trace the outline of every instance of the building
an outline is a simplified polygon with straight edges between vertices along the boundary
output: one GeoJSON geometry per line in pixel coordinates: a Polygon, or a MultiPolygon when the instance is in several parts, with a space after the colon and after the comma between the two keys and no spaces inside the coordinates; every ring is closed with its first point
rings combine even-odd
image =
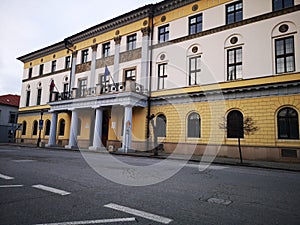
{"type": "Polygon", "coordinates": [[[95,149],[107,148],[111,150],[129,151],[131,149],[143,151],[151,150],[157,144],[167,152],[173,152],[185,154],[216,155],[227,157],[238,157],[237,144],[237,136],[240,137],[244,158],[253,159],[299,162],[300,156],[299,118],[300,110],[300,35],[300,0],[169,0],[147,5],[107,21],[66,38],[60,42],[17,58],[24,63],[22,91],[18,122],[24,124],[20,138],[23,143],[36,142],[39,134],[39,119],[45,122],[41,132],[41,139],[50,146],[61,145],[67,148],[77,147],[95,149]],[[246,118],[251,118],[259,129],[249,136],[241,129],[246,118]],[[226,129],[219,129],[223,121],[226,129]]]}
{"type": "Polygon", "coordinates": [[[18,129],[17,121],[19,105],[20,100],[20,96],[16,95],[12,95],[8,94],[9,95],[4,95],[0,96],[0,143],[4,143],[13,142],[15,141],[15,134],[17,127],[18,129]]]}

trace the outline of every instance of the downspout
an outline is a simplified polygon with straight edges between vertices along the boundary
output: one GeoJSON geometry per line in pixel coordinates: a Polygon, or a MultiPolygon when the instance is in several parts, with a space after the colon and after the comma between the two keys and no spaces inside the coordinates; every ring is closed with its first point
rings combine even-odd
{"type": "Polygon", "coordinates": [[[149,88],[147,100],[147,129],[147,149],[146,149],[148,152],[150,145],[149,145],[150,140],[149,139],[150,135],[150,131],[151,109],[151,99],[152,81],[152,66],[153,52],[152,48],[153,44],[154,18],[154,5],[151,5],[151,10],[150,15],[151,23],[150,32],[151,30],[150,43],[150,56],[149,81],[149,88]]]}
{"type": "Polygon", "coordinates": [[[69,80],[70,78],[69,85],[69,92],[68,97],[69,99],[71,95],[72,97],[71,89],[72,83],[71,85],[72,79],[72,74],[73,58],[73,50],[68,47],[69,45],[72,46],[73,46],[73,43],[68,40],[69,39],[64,39],[64,42],[65,48],[72,52],[70,60],[71,60],[70,71],[70,76],[69,80]]]}

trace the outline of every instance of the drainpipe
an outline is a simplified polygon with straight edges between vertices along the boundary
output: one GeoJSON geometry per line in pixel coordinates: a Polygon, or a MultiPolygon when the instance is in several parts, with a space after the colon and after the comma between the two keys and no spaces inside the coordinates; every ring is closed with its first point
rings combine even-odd
{"type": "Polygon", "coordinates": [[[70,77],[69,86],[69,90],[68,99],[71,95],[71,89],[72,83],[71,85],[72,79],[72,74],[73,58],[73,50],[69,48],[73,46],[73,43],[67,39],[64,39],[64,42],[65,48],[72,52],[70,60],[71,60],[70,71],[70,77]]]}

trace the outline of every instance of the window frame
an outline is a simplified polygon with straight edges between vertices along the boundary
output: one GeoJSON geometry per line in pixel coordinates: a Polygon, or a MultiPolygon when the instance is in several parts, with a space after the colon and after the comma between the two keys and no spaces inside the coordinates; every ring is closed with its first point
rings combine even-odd
{"type": "Polygon", "coordinates": [[[284,107],[280,109],[277,114],[277,136],[278,140],[299,140],[299,113],[294,108],[290,107],[284,107]],[[292,116],[288,116],[280,117],[280,113],[284,111],[284,110],[288,110],[295,113],[296,114],[293,118],[292,116]],[[286,130],[286,135],[288,136],[284,136],[282,132],[281,134],[282,129],[286,130]],[[296,129],[295,131],[290,130],[293,128],[293,127],[293,123],[295,126],[294,126],[296,129]],[[285,120],[283,125],[281,118],[285,120]],[[295,136],[291,136],[291,135],[294,131],[295,136]]]}
{"type": "Polygon", "coordinates": [[[104,43],[102,46],[102,57],[104,58],[110,56],[110,42],[106,42],[108,43],[104,43]]]}
{"type": "Polygon", "coordinates": [[[22,131],[21,135],[26,135],[27,127],[27,123],[28,122],[24,121],[22,123],[22,131]]]}
{"type": "Polygon", "coordinates": [[[51,64],[51,72],[54,73],[56,71],[57,61],[58,60],[53,60],[51,64]]]}
{"type": "Polygon", "coordinates": [[[31,66],[28,71],[28,79],[32,78],[33,70],[33,68],[31,66]]]}
{"type": "Polygon", "coordinates": [[[231,24],[242,21],[243,19],[243,1],[241,0],[239,1],[238,1],[231,3],[227,5],[226,6],[226,25],[231,24]],[[231,22],[229,22],[229,16],[232,15],[233,15],[233,21],[231,22]],[[240,11],[241,13],[241,18],[237,18],[237,15],[240,11]],[[242,7],[238,9],[235,8],[240,4],[242,4],[242,7]],[[231,7],[234,7],[234,10],[233,11],[229,11],[230,6],[231,7]]]}
{"type": "Polygon", "coordinates": [[[59,130],[58,135],[60,136],[64,136],[65,134],[65,124],[66,126],[65,121],[66,120],[62,119],[59,121],[59,127],[58,132],[59,130]]]}
{"type": "Polygon", "coordinates": [[[40,64],[39,69],[39,76],[42,76],[44,72],[44,64],[40,64]]]}
{"type": "Polygon", "coordinates": [[[71,66],[71,56],[66,56],[65,59],[65,69],[69,69],[71,66]]]}
{"type": "Polygon", "coordinates": [[[156,128],[155,126],[156,132],[156,137],[161,138],[165,138],[167,135],[167,119],[165,115],[163,114],[159,114],[158,116],[157,114],[156,121],[156,128]],[[165,123],[160,123],[159,120],[160,116],[161,117],[163,118],[161,120],[165,123]]]}
{"type": "Polygon", "coordinates": [[[9,112],[9,118],[8,123],[15,124],[17,121],[17,112],[9,112]]]}
{"type": "Polygon", "coordinates": [[[227,134],[227,138],[244,138],[244,128],[243,130],[244,124],[244,117],[242,112],[236,109],[232,110],[227,114],[226,120],[227,128],[227,130],[226,128],[227,134]],[[241,133],[238,132],[240,129],[241,133]],[[235,115],[233,114],[236,113],[235,115]],[[233,126],[234,125],[236,126],[233,126]]]}
{"type": "Polygon", "coordinates": [[[286,8],[293,7],[295,5],[294,0],[277,0],[279,1],[280,1],[281,5],[282,6],[277,6],[279,5],[276,6],[276,1],[275,3],[276,0],[272,0],[272,8],[273,12],[276,11],[278,11],[286,8]],[[287,1],[291,1],[291,5],[286,5],[290,2],[287,1]],[[275,5],[276,7],[276,8],[275,9],[275,5]]]}
{"type": "Polygon", "coordinates": [[[39,88],[37,90],[37,100],[36,105],[41,105],[42,94],[42,90],[43,89],[39,88]]]}
{"type": "Polygon", "coordinates": [[[201,138],[201,119],[200,114],[196,112],[193,112],[189,114],[187,118],[187,138],[201,138]],[[197,121],[198,121],[198,125],[194,118],[192,121],[191,118],[192,116],[196,115],[199,117],[197,121]],[[194,125],[193,126],[193,127],[190,126],[194,125]]]}
{"type": "Polygon", "coordinates": [[[201,73],[201,55],[195,55],[197,56],[190,57],[189,60],[189,86],[198,85],[200,84],[200,75],[202,74],[199,74],[199,82],[197,82],[197,73],[201,73]],[[196,69],[194,70],[193,71],[191,67],[192,63],[191,64],[192,60],[196,60],[195,65],[196,65],[196,69]],[[195,73],[195,78],[194,76],[195,83],[192,84],[192,73],[195,73]],[[200,65],[198,65],[197,60],[198,59],[200,59],[200,65]]]}
{"type": "Polygon", "coordinates": [[[127,38],[126,47],[127,51],[133,50],[136,49],[137,34],[135,33],[136,34],[128,35],[127,38]]]}
{"type": "Polygon", "coordinates": [[[79,97],[85,97],[87,92],[87,88],[88,90],[87,85],[88,83],[87,78],[83,78],[78,80],[79,82],[78,88],[79,92],[79,97]]]}
{"type": "Polygon", "coordinates": [[[30,98],[31,92],[32,91],[28,90],[26,92],[26,100],[25,105],[27,108],[30,104],[30,98]]]}
{"type": "Polygon", "coordinates": [[[88,59],[89,49],[84,49],[86,50],[82,50],[81,53],[81,64],[87,63],[88,61],[88,59]]]}
{"type": "Polygon", "coordinates": [[[203,13],[202,13],[189,17],[189,35],[191,35],[199,33],[203,31],[203,13]],[[191,32],[193,27],[195,27],[195,33],[193,33],[191,32]],[[201,27],[199,31],[198,29],[198,25],[201,24],[201,27]],[[194,23],[192,23],[193,18],[194,19],[196,19],[196,22],[194,23]],[[200,17],[200,19],[198,22],[198,18],[200,17]]]}
{"type": "Polygon", "coordinates": [[[227,81],[231,81],[235,80],[240,79],[243,77],[243,48],[241,47],[235,47],[237,48],[233,48],[227,49],[227,81]],[[230,52],[234,52],[234,62],[232,63],[230,63],[230,52]],[[241,50],[241,61],[237,61],[237,51],[240,50],[241,50]],[[237,67],[238,67],[241,66],[241,77],[237,77],[238,75],[237,71],[237,67]],[[232,75],[229,73],[233,71],[229,69],[233,67],[234,69],[234,74],[232,75]],[[233,79],[232,77],[233,76],[233,79]]]}
{"type": "Polygon", "coordinates": [[[136,67],[132,67],[134,68],[129,68],[124,70],[124,82],[129,81],[136,81],[136,67]],[[131,75],[129,76],[127,76],[129,72],[130,74],[131,72],[131,75]],[[134,73],[134,75],[132,75],[133,71],[134,73]]]}
{"type": "Polygon", "coordinates": [[[288,36],[281,38],[279,38],[274,40],[275,50],[275,70],[276,74],[280,74],[293,72],[296,70],[295,57],[295,40],[293,35],[289,36],[288,36]],[[292,39],[293,49],[292,53],[286,53],[286,41],[291,38],[292,39]],[[284,43],[283,47],[284,53],[279,55],[277,53],[277,48],[278,48],[277,44],[279,41],[283,41],[284,43]],[[293,62],[292,60],[293,66],[293,70],[289,71],[287,71],[287,58],[289,57],[293,57],[293,62]],[[282,72],[278,72],[279,68],[279,64],[278,64],[277,60],[281,58],[283,58],[284,62],[283,64],[284,68],[284,71],[282,72]]]}
{"type": "Polygon", "coordinates": [[[158,27],[158,43],[163,43],[169,41],[169,35],[170,33],[169,24],[168,24],[158,27]]]}
{"type": "Polygon", "coordinates": [[[32,136],[36,136],[38,132],[38,121],[36,120],[33,121],[32,136]]]}
{"type": "Polygon", "coordinates": [[[51,121],[50,120],[46,120],[45,127],[45,136],[49,136],[50,134],[51,125],[51,121]]]}
{"type": "Polygon", "coordinates": [[[166,88],[165,83],[166,80],[168,76],[167,73],[167,65],[169,64],[165,63],[162,63],[158,64],[158,84],[157,88],[158,90],[162,90],[166,88]]]}

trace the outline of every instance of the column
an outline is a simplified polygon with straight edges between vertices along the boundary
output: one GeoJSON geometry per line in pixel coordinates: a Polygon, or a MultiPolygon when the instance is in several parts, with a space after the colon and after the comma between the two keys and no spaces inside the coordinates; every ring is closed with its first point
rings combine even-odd
{"type": "Polygon", "coordinates": [[[89,149],[92,150],[104,150],[103,145],[101,140],[102,136],[102,131],[103,113],[103,109],[101,108],[97,108],[96,111],[96,115],[94,127],[93,144],[93,146],[90,146],[89,149]]]}
{"type": "MultiPolygon", "coordinates": [[[[92,57],[91,66],[90,81],[90,88],[95,88],[95,77],[96,65],[96,61],[97,49],[98,45],[96,44],[92,46],[92,57]]],[[[92,92],[91,94],[93,94],[92,92]]]]}
{"type": "Polygon", "coordinates": [[[75,76],[76,70],[77,54],[79,52],[75,51],[72,54],[71,72],[70,77],[70,85],[69,83],[70,87],[71,95],[74,99],[76,95],[77,94],[73,93],[75,88],[75,76]]]}
{"type": "Polygon", "coordinates": [[[117,36],[114,38],[115,44],[115,48],[114,63],[114,67],[113,78],[116,83],[120,82],[119,81],[119,68],[120,54],[120,50],[121,36],[117,36]]]}
{"type": "Polygon", "coordinates": [[[132,134],[132,105],[127,105],[125,106],[124,119],[124,127],[123,134],[122,147],[121,151],[126,153],[130,151],[131,150],[132,134]]]}
{"type": "Polygon", "coordinates": [[[147,91],[148,89],[149,91],[149,83],[148,79],[149,79],[148,75],[149,65],[149,41],[150,27],[146,27],[141,29],[143,35],[142,40],[142,49],[141,68],[141,83],[147,91]]]}
{"type": "Polygon", "coordinates": [[[77,148],[77,135],[78,119],[78,113],[74,108],[72,111],[71,125],[70,128],[69,140],[69,144],[64,147],[70,149],[74,148],[77,148]]]}
{"type": "Polygon", "coordinates": [[[55,146],[56,144],[56,139],[57,125],[58,113],[56,112],[52,112],[52,116],[50,130],[49,138],[48,143],[46,146],[49,147],[55,146]]]}

